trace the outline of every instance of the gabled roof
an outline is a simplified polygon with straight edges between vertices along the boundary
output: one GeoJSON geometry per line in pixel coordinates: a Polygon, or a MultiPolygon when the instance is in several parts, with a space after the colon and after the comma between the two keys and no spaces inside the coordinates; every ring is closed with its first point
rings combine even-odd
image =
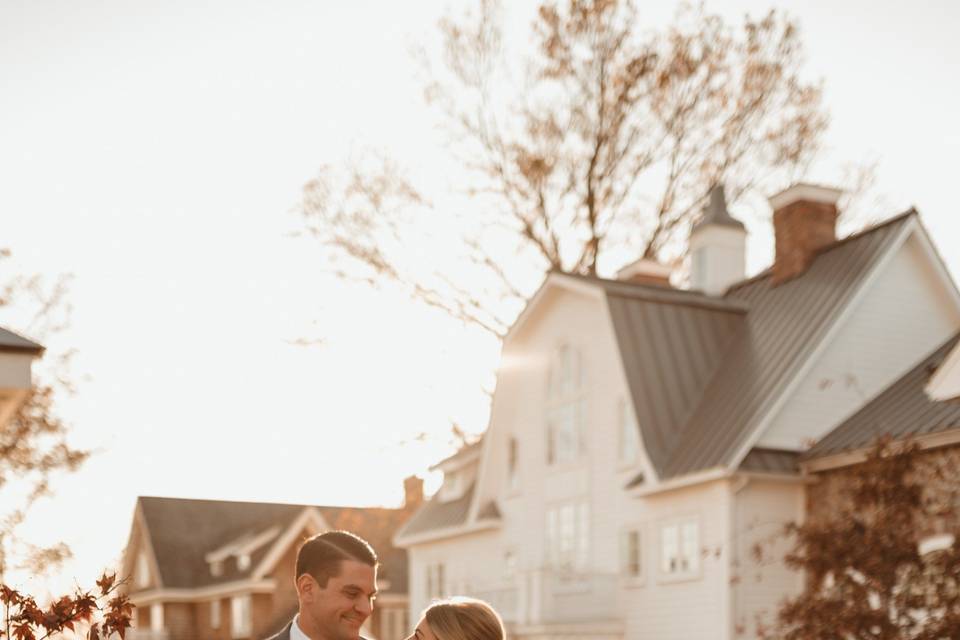
{"type": "Polygon", "coordinates": [[[723,355],[723,365],[718,368],[690,420],[682,425],[668,461],[658,469],[664,479],[701,470],[737,464],[735,458],[815,349],[819,346],[879,259],[892,247],[915,214],[912,210],[882,224],[824,248],[806,271],[797,278],[775,286],[768,271],[730,288],[725,295],[726,300],[744,302],[749,308],[744,325],[723,355]]]}
{"type": "Polygon", "coordinates": [[[273,547],[274,539],[252,551],[249,569],[241,570],[235,561],[223,563],[223,572],[218,576],[213,576],[206,558],[208,554],[233,543],[276,529],[281,532],[289,528],[306,509],[316,509],[331,528],[349,530],[366,539],[377,552],[381,565],[380,576],[390,582],[389,592],[405,592],[407,585],[406,552],[392,545],[392,536],[409,514],[401,509],[334,507],[315,507],[303,505],[205,500],[155,497],[140,497],[139,502],[156,559],[162,583],[165,588],[196,588],[249,578],[273,547]]]}
{"type": "Polygon", "coordinates": [[[911,370],[878,395],[852,416],[813,446],[801,459],[805,461],[870,447],[881,436],[891,436],[898,440],[953,430],[960,429],[960,403],[933,400],[925,393],[925,387],[931,375],[943,362],[951,351],[960,341],[960,332],[925,358],[911,370]]]}
{"type": "Polygon", "coordinates": [[[44,350],[43,346],[11,331],[4,328],[0,327],[0,352],[17,353],[24,353],[34,355],[38,355],[42,354],[44,350]]]}
{"type": "Polygon", "coordinates": [[[472,484],[461,497],[450,501],[441,501],[435,496],[421,506],[397,533],[397,538],[409,538],[426,532],[456,527],[466,524],[476,484],[472,484]]]}

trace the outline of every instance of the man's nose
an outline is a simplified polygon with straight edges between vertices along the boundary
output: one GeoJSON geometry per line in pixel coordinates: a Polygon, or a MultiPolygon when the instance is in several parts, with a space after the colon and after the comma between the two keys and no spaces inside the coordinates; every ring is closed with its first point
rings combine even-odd
{"type": "Polygon", "coordinates": [[[367,616],[371,615],[373,608],[373,603],[371,600],[364,598],[360,598],[356,606],[357,610],[367,616]]]}

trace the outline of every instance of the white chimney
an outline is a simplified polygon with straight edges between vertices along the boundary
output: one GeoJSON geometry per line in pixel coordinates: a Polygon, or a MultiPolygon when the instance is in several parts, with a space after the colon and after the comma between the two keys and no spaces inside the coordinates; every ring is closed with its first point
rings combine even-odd
{"type": "Polygon", "coordinates": [[[741,222],[731,217],[726,207],[724,191],[722,186],[718,185],[713,187],[709,195],[709,202],[700,221],[695,224],[691,232],[689,243],[689,253],[691,257],[691,288],[702,291],[710,295],[721,295],[732,285],[744,279],[745,275],[745,258],[746,230],[741,222]]]}

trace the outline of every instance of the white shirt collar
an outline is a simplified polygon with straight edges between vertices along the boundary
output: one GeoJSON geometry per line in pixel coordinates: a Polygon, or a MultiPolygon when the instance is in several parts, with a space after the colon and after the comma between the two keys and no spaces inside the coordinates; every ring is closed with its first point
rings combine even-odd
{"type": "Polygon", "coordinates": [[[291,626],[290,635],[290,640],[310,640],[308,636],[303,632],[298,623],[299,619],[299,612],[295,617],[291,626]]]}

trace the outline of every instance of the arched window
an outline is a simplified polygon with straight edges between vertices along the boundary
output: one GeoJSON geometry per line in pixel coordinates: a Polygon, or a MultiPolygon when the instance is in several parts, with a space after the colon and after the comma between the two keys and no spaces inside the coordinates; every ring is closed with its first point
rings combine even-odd
{"type": "Polygon", "coordinates": [[[584,375],[580,353],[569,345],[564,344],[555,349],[548,376],[546,446],[548,464],[561,464],[575,461],[585,450],[584,425],[585,414],[584,399],[584,375]]]}

